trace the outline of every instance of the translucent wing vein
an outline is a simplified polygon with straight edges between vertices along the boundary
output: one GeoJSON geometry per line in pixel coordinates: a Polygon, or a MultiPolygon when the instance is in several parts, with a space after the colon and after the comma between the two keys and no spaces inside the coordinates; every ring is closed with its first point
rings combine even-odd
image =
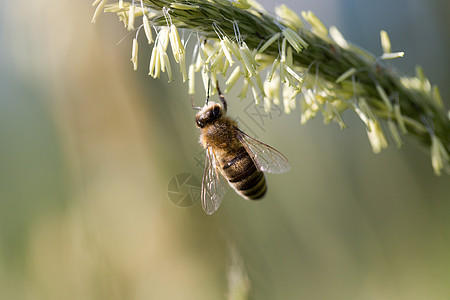
{"type": "Polygon", "coordinates": [[[213,214],[219,207],[226,190],[225,182],[220,176],[218,171],[217,166],[216,158],[212,149],[208,147],[206,151],[205,168],[202,181],[202,187],[201,198],[202,206],[205,212],[209,215],[213,214]]]}
{"type": "Polygon", "coordinates": [[[263,143],[249,136],[237,128],[236,129],[236,134],[238,138],[245,148],[254,162],[258,170],[265,172],[272,173],[282,173],[286,172],[290,170],[290,165],[287,159],[280,152],[266,144],[263,143]]]}

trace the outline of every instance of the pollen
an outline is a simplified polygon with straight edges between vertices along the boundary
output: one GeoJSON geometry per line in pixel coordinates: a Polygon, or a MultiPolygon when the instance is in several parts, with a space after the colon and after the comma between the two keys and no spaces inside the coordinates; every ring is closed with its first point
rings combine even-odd
{"type": "Polygon", "coordinates": [[[146,14],[144,14],[143,17],[143,23],[144,31],[146,35],[148,43],[149,44],[151,44],[153,42],[153,38],[151,29],[150,24],[148,18],[146,14]]]}
{"type": "Polygon", "coordinates": [[[160,51],[161,56],[161,68],[162,72],[167,72],[168,78],[168,82],[171,82],[173,79],[173,77],[169,60],[168,56],[166,52],[160,51]]]}
{"type": "MultiPolygon", "coordinates": [[[[286,71],[300,83],[304,82],[303,81],[303,79],[290,67],[286,65],[285,66],[286,71]]],[[[295,83],[292,83],[291,86],[296,86],[295,83]]]]}
{"type": "Polygon", "coordinates": [[[283,88],[282,93],[283,100],[284,110],[286,114],[290,114],[293,109],[295,109],[296,104],[295,101],[295,96],[293,99],[292,96],[296,90],[287,84],[283,84],[283,88]]]}
{"type": "Polygon", "coordinates": [[[384,53],[387,54],[387,53],[391,53],[391,45],[390,40],[386,31],[382,30],[380,32],[380,36],[382,48],[384,53]]]}
{"type": "Polygon", "coordinates": [[[396,146],[399,150],[403,144],[403,142],[401,139],[400,134],[396,125],[392,120],[388,120],[387,122],[389,130],[396,146]]]}
{"type": "Polygon", "coordinates": [[[356,73],[356,69],[355,68],[351,68],[345,72],[337,78],[335,82],[338,83],[339,83],[347,79],[352,76],[352,75],[356,73]]]}
{"type": "Polygon", "coordinates": [[[271,38],[264,43],[258,51],[258,53],[262,53],[276,41],[280,38],[281,34],[281,33],[277,32],[279,33],[274,34],[271,38]]]}
{"type": "Polygon", "coordinates": [[[243,86],[241,90],[241,92],[238,97],[242,99],[245,98],[247,93],[250,82],[251,81],[247,78],[244,78],[244,81],[243,86]]]}
{"type": "Polygon", "coordinates": [[[372,151],[376,154],[377,154],[383,149],[387,148],[388,144],[384,134],[380,125],[378,121],[373,119],[369,119],[367,132],[370,143],[372,147],[372,151]]]}
{"type": "Polygon", "coordinates": [[[138,66],[138,42],[136,38],[133,39],[132,48],[132,53],[131,62],[132,60],[134,70],[136,71],[138,66]]]}
{"type": "Polygon", "coordinates": [[[301,52],[302,49],[307,47],[308,45],[297,33],[290,28],[285,28],[283,31],[283,35],[287,40],[292,47],[297,51],[297,53],[301,52]]]}
{"type": "Polygon", "coordinates": [[[306,11],[308,12],[302,11],[301,13],[302,17],[312,25],[313,32],[324,37],[328,36],[328,31],[326,27],[324,25],[315,15],[312,11],[306,11]]]}
{"type": "Polygon", "coordinates": [[[105,6],[105,5],[107,2],[107,0],[97,0],[93,2],[92,6],[97,6],[92,19],[91,22],[91,23],[95,23],[98,18],[98,17],[102,11],[105,6]]]}
{"type": "Polygon", "coordinates": [[[342,48],[344,49],[348,49],[350,48],[348,43],[343,36],[339,30],[334,26],[332,26],[329,31],[330,35],[334,42],[342,48]]]}
{"type": "Polygon", "coordinates": [[[264,98],[268,100],[269,102],[272,98],[274,103],[274,104],[278,105],[280,102],[280,79],[277,73],[272,74],[272,80],[265,80],[264,85],[264,90],[266,97],[264,98]]]}
{"type": "Polygon", "coordinates": [[[380,57],[380,59],[384,60],[388,60],[392,59],[399,58],[403,57],[405,54],[404,52],[395,52],[393,53],[383,53],[380,57]]]}
{"type": "Polygon", "coordinates": [[[188,75],[186,70],[185,53],[183,52],[184,53],[180,55],[179,60],[180,67],[180,71],[182,75],[182,80],[184,83],[187,79],[188,81],[188,75]]]}
{"type": "Polygon", "coordinates": [[[275,8],[275,12],[277,16],[284,20],[287,24],[287,25],[293,29],[299,29],[303,27],[304,25],[299,16],[292,10],[285,5],[283,4],[275,8]]]}
{"type": "Polygon", "coordinates": [[[231,50],[229,45],[230,43],[229,39],[226,37],[220,41],[220,45],[223,52],[226,58],[230,65],[233,65],[234,63],[233,59],[232,58],[231,50]]]}
{"type": "Polygon", "coordinates": [[[171,46],[174,58],[178,64],[180,61],[180,56],[184,54],[185,50],[185,48],[183,44],[180,39],[177,28],[173,23],[170,27],[169,36],[171,46]]]}
{"type": "Polygon", "coordinates": [[[255,73],[258,65],[255,58],[256,53],[252,53],[249,49],[247,45],[244,43],[239,47],[239,52],[241,60],[240,60],[243,65],[247,71],[246,77],[252,77],[255,73]]]}
{"type": "Polygon", "coordinates": [[[450,158],[448,153],[439,138],[438,138],[433,134],[431,137],[431,156],[432,166],[434,170],[434,171],[438,176],[441,175],[441,170],[445,168],[448,172],[449,168],[449,164],[450,158]]]}
{"type": "Polygon", "coordinates": [[[129,8],[128,17],[128,26],[127,28],[129,31],[134,30],[135,14],[135,5],[132,3],[129,8]]]}
{"type": "Polygon", "coordinates": [[[237,66],[233,71],[229,77],[226,82],[227,88],[225,89],[225,93],[228,93],[242,75],[242,73],[239,66],[237,66]]]}
{"type": "Polygon", "coordinates": [[[148,75],[155,77],[155,72],[157,56],[158,56],[159,59],[158,48],[156,47],[154,47],[152,52],[149,67],[149,71],[148,75]]]}
{"type": "Polygon", "coordinates": [[[268,78],[267,79],[269,82],[272,81],[273,76],[275,72],[275,71],[279,64],[279,60],[277,59],[275,59],[272,64],[271,68],[268,74],[268,78]]]}
{"type": "Polygon", "coordinates": [[[250,86],[251,84],[251,89],[255,103],[256,104],[258,105],[260,103],[260,99],[262,96],[258,91],[256,88],[256,87],[251,80],[249,80],[250,86]]]}

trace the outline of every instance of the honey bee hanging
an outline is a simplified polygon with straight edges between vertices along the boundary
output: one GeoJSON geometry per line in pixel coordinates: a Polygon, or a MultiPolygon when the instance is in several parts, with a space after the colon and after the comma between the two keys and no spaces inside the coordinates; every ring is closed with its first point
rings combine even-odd
{"type": "Polygon", "coordinates": [[[227,103],[216,82],[220,103],[209,101],[209,91],[206,103],[203,107],[196,107],[192,104],[193,108],[199,110],[195,117],[197,126],[200,130],[200,143],[206,151],[205,169],[202,180],[201,201],[204,211],[209,215],[213,214],[219,207],[226,190],[225,178],[234,190],[245,199],[254,200],[262,198],[266,192],[267,188],[264,172],[273,173],[286,173],[290,168],[289,162],[282,154],[273,148],[249,136],[239,129],[236,121],[226,116],[227,108],[227,103]],[[219,174],[223,175],[222,179],[219,174]]]}

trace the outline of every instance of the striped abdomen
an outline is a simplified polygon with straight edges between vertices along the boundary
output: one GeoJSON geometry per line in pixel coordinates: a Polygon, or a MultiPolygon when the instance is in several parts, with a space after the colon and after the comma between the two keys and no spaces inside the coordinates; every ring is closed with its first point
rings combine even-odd
{"type": "Polygon", "coordinates": [[[222,157],[221,164],[222,170],[224,175],[228,180],[231,186],[242,196],[248,199],[258,199],[264,196],[267,188],[265,180],[264,173],[258,170],[245,148],[241,147],[237,151],[233,151],[222,157]]]}

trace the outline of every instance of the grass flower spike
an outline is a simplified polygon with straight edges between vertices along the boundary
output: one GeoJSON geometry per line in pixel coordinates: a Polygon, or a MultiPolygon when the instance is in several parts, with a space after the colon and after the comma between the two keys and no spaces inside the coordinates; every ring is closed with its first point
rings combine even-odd
{"type": "Polygon", "coordinates": [[[386,31],[379,32],[383,53],[376,56],[347,41],[335,26],[328,28],[311,11],[301,12],[301,17],[283,4],[275,9],[275,15],[267,12],[254,0],[121,0],[108,4],[106,0],[96,0],[93,22],[97,20],[101,11],[116,14],[129,31],[137,27],[136,37],[133,41],[131,61],[135,70],[138,66],[138,48],[137,37],[142,26],[148,42],[153,46],[149,66],[149,75],[157,79],[162,72],[167,72],[169,82],[174,80],[167,50],[169,42],[172,50],[170,54],[179,65],[183,81],[189,80],[189,95],[195,92],[195,78],[199,72],[206,88],[209,81],[214,83],[217,76],[225,78],[226,86],[225,93],[240,85],[240,97],[246,97],[249,89],[256,103],[263,102],[267,111],[273,103],[283,103],[286,114],[295,109],[299,103],[302,124],[321,113],[325,123],[336,122],[343,130],[346,126],[341,115],[345,111],[353,111],[362,120],[374,154],[387,147],[390,139],[399,148],[402,144],[402,135],[410,135],[429,147],[433,170],[437,174],[450,171],[449,155],[450,149],[450,113],[445,107],[437,87],[431,85],[420,66],[416,68],[416,75],[412,77],[405,76],[383,61],[403,57],[405,52],[392,52],[391,42],[386,31]],[[186,61],[186,46],[188,42],[193,44],[195,49],[191,59],[186,61]],[[137,24],[142,19],[142,25],[137,24]]]}

